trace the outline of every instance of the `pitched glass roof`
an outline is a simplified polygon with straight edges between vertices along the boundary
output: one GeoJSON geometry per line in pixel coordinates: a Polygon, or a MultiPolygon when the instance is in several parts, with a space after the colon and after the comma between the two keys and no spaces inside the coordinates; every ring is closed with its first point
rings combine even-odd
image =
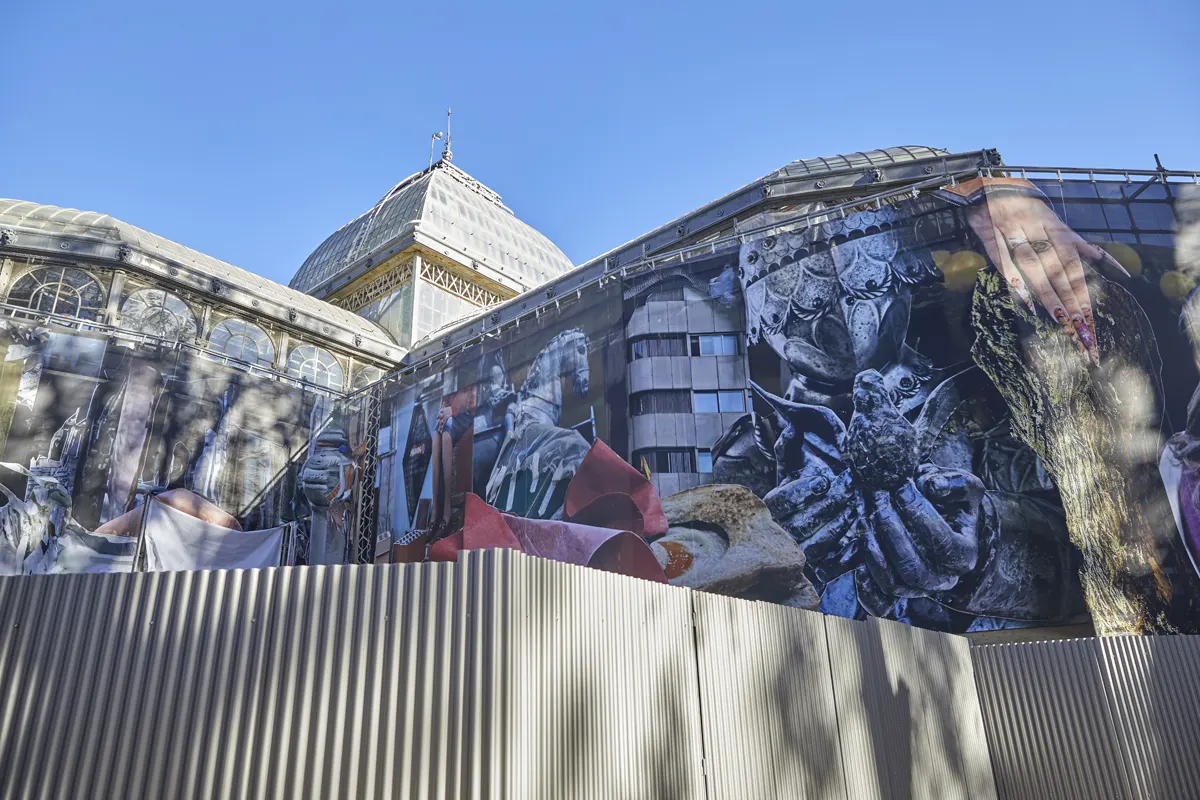
{"type": "Polygon", "coordinates": [[[828,157],[820,157],[793,161],[767,176],[762,180],[814,176],[849,170],[862,170],[933,157],[949,155],[949,151],[923,146],[900,146],[888,148],[844,154],[828,157]]]}
{"type": "Polygon", "coordinates": [[[149,254],[186,267],[192,267],[228,285],[280,304],[374,340],[394,346],[394,341],[384,329],[355,314],[225,262],[104,214],[10,199],[0,199],[0,226],[80,236],[130,244],[149,254]]]}
{"type": "Polygon", "coordinates": [[[321,294],[319,288],[366,257],[419,229],[422,234],[457,250],[471,260],[489,266],[529,289],[573,268],[569,258],[546,237],[516,217],[496,193],[448,162],[440,161],[427,171],[410,176],[390,190],[374,207],[330,235],[305,261],[288,285],[296,289],[321,294]]]}

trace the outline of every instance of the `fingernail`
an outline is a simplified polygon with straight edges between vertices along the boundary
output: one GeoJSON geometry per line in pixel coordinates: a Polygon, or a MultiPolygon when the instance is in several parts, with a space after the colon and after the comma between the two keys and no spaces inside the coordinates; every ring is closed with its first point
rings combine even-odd
{"type": "Polygon", "coordinates": [[[1010,279],[1010,283],[1014,292],[1035,317],[1037,314],[1037,310],[1026,287],[1023,282],[1019,277],[1014,276],[1010,279]]]}
{"type": "Polygon", "coordinates": [[[1131,275],[1116,258],[1106,251],[1103,251],[1106,259],[1107,260],[1126,277],[1131,277],[1131,275]]]}
{"type": "Polygon", "coordinates": [[[1052,315],[1064,332],[1071,340],[1081,355],[1087,355],[1087,350],[1081,341],[1079,334],[1062,306],[1053,308],[1052,315]]]}
{"type": "Polygon", "coordinates": [[[1086,349],[1086,353],[1090,361],[1099,367],[1098,348],[1094,334],[1094,330],[1085,318],[1085,314],[1076,314],[1073,318],[1074,327],[1083,345],[1086,349]]]}
{"type": "Polygon", "coordinates": [[[1095,348],[1095,341],[1093,333],[1083,314],[1075,314],[1072,319],[1073,326],[1084,346],[1090,351],[1095,348]]]}
{"type": "Polygon", "coordinates": [[[1087,331],[1092,343],[1089,348],[1089,352],[1092,356],[1095,363],[1099,366],[1098,343],[1095,325],[1092,314],[1092,310],[1089,306],[1081,309],[1087,331]]]}

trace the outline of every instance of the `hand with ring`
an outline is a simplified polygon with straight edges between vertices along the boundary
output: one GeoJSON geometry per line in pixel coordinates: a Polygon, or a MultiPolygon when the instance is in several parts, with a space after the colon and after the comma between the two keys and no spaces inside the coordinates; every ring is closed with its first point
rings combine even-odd
{"type": "Polygon", "coordinates": [[[987,197],[968,212],[968,222],[983,244],[989,258],[1001,273],[1013,291],[1033,313],[1037,313],[1029,290],[1070,338],[1080,352],[1098,365],[1099,357],[1092,314],[1092,305],[1083,270],[1084,260],[1111,276],[1129,277],[1129,273],[1105,250],[1084,240],[1061,220],[1049,206],[1037,198],[1017,193],[997,193],[987,197]]]}

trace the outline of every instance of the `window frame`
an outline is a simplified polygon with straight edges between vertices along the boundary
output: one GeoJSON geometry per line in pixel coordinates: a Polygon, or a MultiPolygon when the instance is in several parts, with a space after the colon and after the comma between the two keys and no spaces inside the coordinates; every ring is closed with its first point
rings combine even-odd
{"type": "MultiPolygon", "coordinates": [[[[104,315],[107,306],[105,285],[97,276],[86,270],[75,266],[59,265],[45,265],[32,268],[13,281],[5,297],[6,302],[37,312],[81,319],[98,320],[104,315]],[[50,309],[40,308],[39,300],[48,287],[61,287],[55,290],[50,309]],[[59,309],[63,296],[62,287],[66,287],[74,297],[74,310],[59,309]],[[32,284],[28,292],[27,301],[19,297],[14,298],[14,292],[19,292],[23,281],[32,284]],[[66,281],[68,274],[83,276],[84,280],[78,287],[66,281]],[[85,305],[85,292],[94,293],[95,305],[85,305]],[[58,274],[53,278],[48,277],[56,270],[58,274]]],[[[87,298],[89,304],[93,298],[87,298]]]]}
{"type": "Polygon", "coordinates": [[[741,336],[735,332],[715,332],[713,333],[693,334],[689,335],[689,354],[694,357],[741,356],[741,336]],[[721,345],[715,348],[716,352],[704,352],[706,343],[712,343],[721,345]],[[723,345],[729,344],[728,349],[723,345]]]}
{"type": "Polygon", "coordinates": [[[292,348],[288,355],[286,370],[288,375],[311,385],[339,392],[343,391],[345,376],[345,370],[341,363],[333,353],[314,344],[303,343],[292,348]],[[321,365],[331,376],[336,374],[336,385],[316,380],[320,373],[315,367],[312,371],[314,375],[311,379],[304,374],[305,367],[311,363],[321,365]],[[311,350],[311,356],[303,356],[299,364],[294,363],[297,355],[303,351],[307,353],[311,350]],[[333,367],[321,363],[321,356],[328,356],[333,367]],[[336,373],[332,369],[336,367],[336,373]]]}
{"type": "Polygon", "coordinates": [[[230,316],[222,319],[212,326],[206,338],[206,349],[210,352],[217,353],[259,367],[269,368],[274,366],[277,353],[274,342],[269,331],[254,323],[236,316],[230,316]],[[244,343],[238,355],[225,350],[227,343],[236,337],[254,342],[257,358],[252,360],[245,357],[246,352],[244,343]],[[265,358],[258,342],[248,335],[249,330],[255,330],[262,334],[264,342],[269,350],[265,358]],[[228,336],[220,348],[214,346],[213,335],[219,330],[229,331],[228,336]],[[230,323],[243,326],[242,332],[232,332],[230,323]]]}

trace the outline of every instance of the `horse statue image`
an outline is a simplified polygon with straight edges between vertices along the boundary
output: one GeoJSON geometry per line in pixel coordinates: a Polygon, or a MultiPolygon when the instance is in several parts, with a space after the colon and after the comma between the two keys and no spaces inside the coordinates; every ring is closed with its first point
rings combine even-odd
{"type": "Polygon", "coordinates": [[[579,329],[570,329],[555,336],[535,359],[521,388],[505,414],[505,435],[486,487],[486,500],[493,507],[525,517],[547,519],[561,516],[567,486],[591,445],[577,430],[559,427],[563,401],[563,379],[571,379],[573,392],[580,397],[586,396],[589,388],[588,337],[579,329]]]}

